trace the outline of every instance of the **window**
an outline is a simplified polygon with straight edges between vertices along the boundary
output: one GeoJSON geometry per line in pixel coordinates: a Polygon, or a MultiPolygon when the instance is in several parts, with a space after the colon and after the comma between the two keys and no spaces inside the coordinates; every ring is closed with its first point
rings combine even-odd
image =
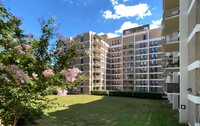
{"type": "Polygon", "coordinates": [[[142,63],[144,64],[145,67],[147,64],[147,62],[142,63]]]}
{"type": "Polygon", "coordinates": [[[158,50],[158,48],[156,46],[154,49],[154,52],[157,52],[158,50]]]}
{"type": "Polygon", "coordinates": [[[151,53],[155,52],[154,51],[153,47],[152,49],[151,47],[151,53]]]}
{"type": "Polygon", "coordinates": [[[156,86],[155,88],[155,92],[158,92],[158,88],[156,86]]]}
{"type": "Polygon", "coordinates": [[[146,53],[147,51],[147,49],[143,49],[143,52],[146,53]]]}
{"type": "Polygon", "coordinates": [[[83,58],[81,58],[81,64],[85,63],[84,62],[83,58]]]}
{"type": "Polygon", "coordinates": [[[156,61],[154,61],[154,65],[158,65],[158,62],[156,61]]]}
{"type": "Polygon", "coordinates": [[[146,43],[143,43],[143,46],[146,47],[146,43]]]}
{"type": "Polygon", "coordinates": [[[140,56],[140,60],[143,60],[143,56],[140,56]]]}
{"type": "Polygon", "coordinates": [[[81,71],[84,71],[84,67],[85,66],[81,65],[81,71]]]}
{"type": "Polygon", "coordinates": [[[147,56],[145,55],[143,55],[143,59],[146,60],[147,58],[147,56]]]}
{"type": "Polygon", "coordinates": [[[115,45],[115,43],[116,42],[112,41],[112,45],[115,45]]]}
{"type": "Polygon", "coordinates": [[[154,58],[157,59],[158,58],[157,54],[154,54],[154,58]]]}
{"type": "Polygon", "coordinates": [[[146,40],[146,35],[143,35],[143,40],[146,40]]]}
{"type": "Polygon", "coordinates": [[[140,62],[140,66],[143,66],[143,62],[140,62]]]}
{"type": "Polygon", "coordinates": [[[142,48],[141,50],[140,48],[140,54],[144,53],[143,52],[142,48]]]}
{"type": "Polygon", "coordinates": [[[158,45],[158,41],[154,41],[154,46],[157,46],[158,45]]]}
{"type": "Polygon", "coordinates": [[[142,42],[141,44],[140,42],[140,48],[144,47],[143,46],[142,42]]]}
{"type": "Polygon", "coordinates": [[[151,59],[154,59],[155,57],[156,56],[152,54],[151,57],[151,59]]]}
{"type": "Polygon", "coordinates": [[[155,73],[156,71],[157,73],[158,69],[157,67],[153,68],[155,69],[155,73]]]}
{"type": "Polygon", "coordinates": [[[154,42],[150,42],[150,46],[153,46],[154,44],[154,42]]]}
{"type": "Polygon", "coordinates": [[[154,85],[158,85],[158,81],[153,82],[156,84],[154,85]]]}

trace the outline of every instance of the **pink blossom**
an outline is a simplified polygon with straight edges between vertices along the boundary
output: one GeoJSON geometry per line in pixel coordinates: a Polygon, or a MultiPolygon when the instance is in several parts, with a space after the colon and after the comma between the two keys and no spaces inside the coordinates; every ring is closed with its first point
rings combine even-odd
{"type": "Polygon", "coordinates": [[[26,52],[22,51],[22,48],[20,44],[19,46],[15,46],[14,49],[16,49],[20,54],[24,55],[25,53],[26,52]]]}
{"type": "Polygon", "coordinates": [[[8,66],[8,68],[6,70],[11,73],[13,74],[14,78],[18,79],[21,83],[25,83],[26,81],[30,79],[30,78],[23,70],[19,69],[20,68],[16,65],[12,65],[8,66]]]}
{"type": "Polygon", "coordinates": [[[18,51],[22,50],[22,49],[21,45],[17,45],[19,46],[15,46],[14,49],[16,49],[18,51]]]}
{"type": "Polygon", "coordinates": [[[68,92],[67,90],[63,90],[59,89],[57,92],[57,95],[60,96],[66,96],[68,92]]]}
{"type": "Polygon", "coordinates": [[[33,78],[36,78],[38,75],[36,73],[32,73],[33,78]]]}
{"type": "Polygon", "coordinates": [[[75,81],[78,74],[82,72],[77,68],[72,68],[74,69],[64,70],[63,70],[59,73],[64,76],[65,76],[65,79],[71,82],[74,82],[75,81]]]}
{"type": "Polygon", "coordinates": [[[31,48],[31,46],[27,44],[23,44],[22,46],[27,50],[31,48]]]}
{"type": "Polygon", "coordinates": [[[52,69],[50,69],[43,71],[43,73],[42,74],[46,77],[54,76],[55,75],[52,69]]]}

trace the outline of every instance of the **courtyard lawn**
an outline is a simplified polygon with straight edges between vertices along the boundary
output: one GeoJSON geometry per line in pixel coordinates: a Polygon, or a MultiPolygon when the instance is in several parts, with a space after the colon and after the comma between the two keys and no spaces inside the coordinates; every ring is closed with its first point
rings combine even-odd
{"type": "Polygon", "coordinates": [[[178,124],[178,112],[172,110],[167,100],[162,100],[140,99],[135,98],[113,97],[108,96],[106,97],[101,96],[85,95],[70,95],[63,97],[53,96],[49,96],[49,98],[58,98],[58,102],[64,106],[59,108],[48,110],[47,111],[50,115],[55,117],[54,119],[50,119],[45,117],[41,120],[37,120],[37,126],[186,126],[188,125],[178,124]]]}

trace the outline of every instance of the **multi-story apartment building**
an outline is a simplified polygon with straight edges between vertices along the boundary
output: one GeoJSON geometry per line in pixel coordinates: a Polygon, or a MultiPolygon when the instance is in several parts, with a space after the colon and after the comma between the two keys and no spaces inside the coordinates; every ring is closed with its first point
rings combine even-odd
{"type": "Polygon", "coordinates": [[[151,92],[163,92],[162,86],[163,82],[162,73],[163,75],[162,64],[162,53],[163,55],[162,46],[163,42],[162,44],[161,28],[151,30],[148,25],[138,27],[129,29],[123,31],[123,64],[124,90],[144,91],[151,92]]]}
{"type": "Polygon", "coordinates": [[[103,38],[96,34],[92,32],[85,32],[87,33],[80,34],[70,38],[66,39],[66,46],[68,46],[73,43],[81,43],[81,49],[78,51],[83,51],[87,52],[86,55],[84,55],[75,59],[74,63],[73,61],[74,66],[78,67],[88,78],[85,82],[80,85],[77,86],[77,90],[75,91],[82,93],[88,93],[92,90],[102,90],[106,89],[106,69],[107,65],[106,62],[108,50],[108,45],[104,40],[103,42],[103,38]]]}
{"type": "Polygon", "coordinates": [[[111,38],[110,39],[106,38],[105,37],[105,41],[109,44],[109,50],[107,58],[107,72],[106,85],[106,89],[109,90],[123,90],[124,86],[123,88],[123,53],[122,38],[120,35],[119,37],[111,38]]]}
{"type": "MultiPolygon", "coordinates": [[[[102,35],[100,36],[94,33],[90,32],[84,33],[65,40],[73,39],[74,42],[79,42],[83,45],[80,51],[87,51],[87,54],[78,58],[74,61],[74,65],[80,69],[88,76],[88,80],[82,84],[78,86],[76,91],[83,93],[90,93],[91,90],[105,90],[103,89],[112,90],[137,91],[158,92],[163,92],[162,87],[163,82],[162,75],[162,56],[163,54],[162,49],[162,45],[161,28],[150,30],[148,25],[140,26],[140,27],[124,30],[123,35],[118,37],[112,38],[108,38],[107,35],[102,35]]],[[[67,41],[67,45],[71,45],[71,41],[67,41]]]]}
{"type": "Polygon", "coordinates": [[[164,51],[167,52],[170,57],[167,57],[172,60],[167,60],[168,64],[170,64],[171,68],[166,67],[165,72],[167,78],[166,80],[171,83],[166,83],[166,85],[173,89],[172,92],[168,88],[169,98],[170,102],[172,102],[175,109],[179,109],[179,123],[187,123],[191,126],[200,126],[200,79],[199,81],[200,75],[200,42],[200,0],[163,0],[163,8],[164,12],[163,19],[163,27],[164,25],[163,35],[166,36],[166,42],[164,45],[164,51]],[[167,70],[171,73],[166,74],[167,70]],[[168,43],[167,39],[170,39],[169,43],[168,43]],[[175,57],[179,57],[178,59],[175,57]],[[180,64],[179,62],[180,59],[180,64]]]}
{"type": "Polygon", "coordinates": [[[163,65],[164,71],[164,76],[166,80],[165,81],[164,87],[165,91],[168,95],[170,103],[174,104],[173,105],[173,109],[178,109],[179,107],[179,98],[180,86],[179,71],[180,73],[179,66],[179,21],[179,0],[163,0],[163,19],[162,23],[163,27],[163,31],[162,31],[164,38],[164,42],[163,47],[164,55],[163,59],[164,67],[163,65]]]}

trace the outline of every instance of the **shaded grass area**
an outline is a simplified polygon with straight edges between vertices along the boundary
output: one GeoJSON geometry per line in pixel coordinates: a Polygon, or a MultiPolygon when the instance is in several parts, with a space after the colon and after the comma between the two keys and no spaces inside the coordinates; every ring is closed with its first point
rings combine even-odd
{"type": "Polygon", "coordinates": [[[178,112],[171,110],[171,106],[167,100],[163,100],[141,99],[134,98],[114,97],[108,97],[88,95],[69,95],[65,97],[49,96],[49,98],[58,98],[58,103],[65,105],[65,106],[53,109],[47,111],[50,115],[55,117],[54,119],[50,119],[45,117],[41,120],[37,121],[38,122],[37,126],[188,126],[183,124],[178,124],[178,112]]]}

